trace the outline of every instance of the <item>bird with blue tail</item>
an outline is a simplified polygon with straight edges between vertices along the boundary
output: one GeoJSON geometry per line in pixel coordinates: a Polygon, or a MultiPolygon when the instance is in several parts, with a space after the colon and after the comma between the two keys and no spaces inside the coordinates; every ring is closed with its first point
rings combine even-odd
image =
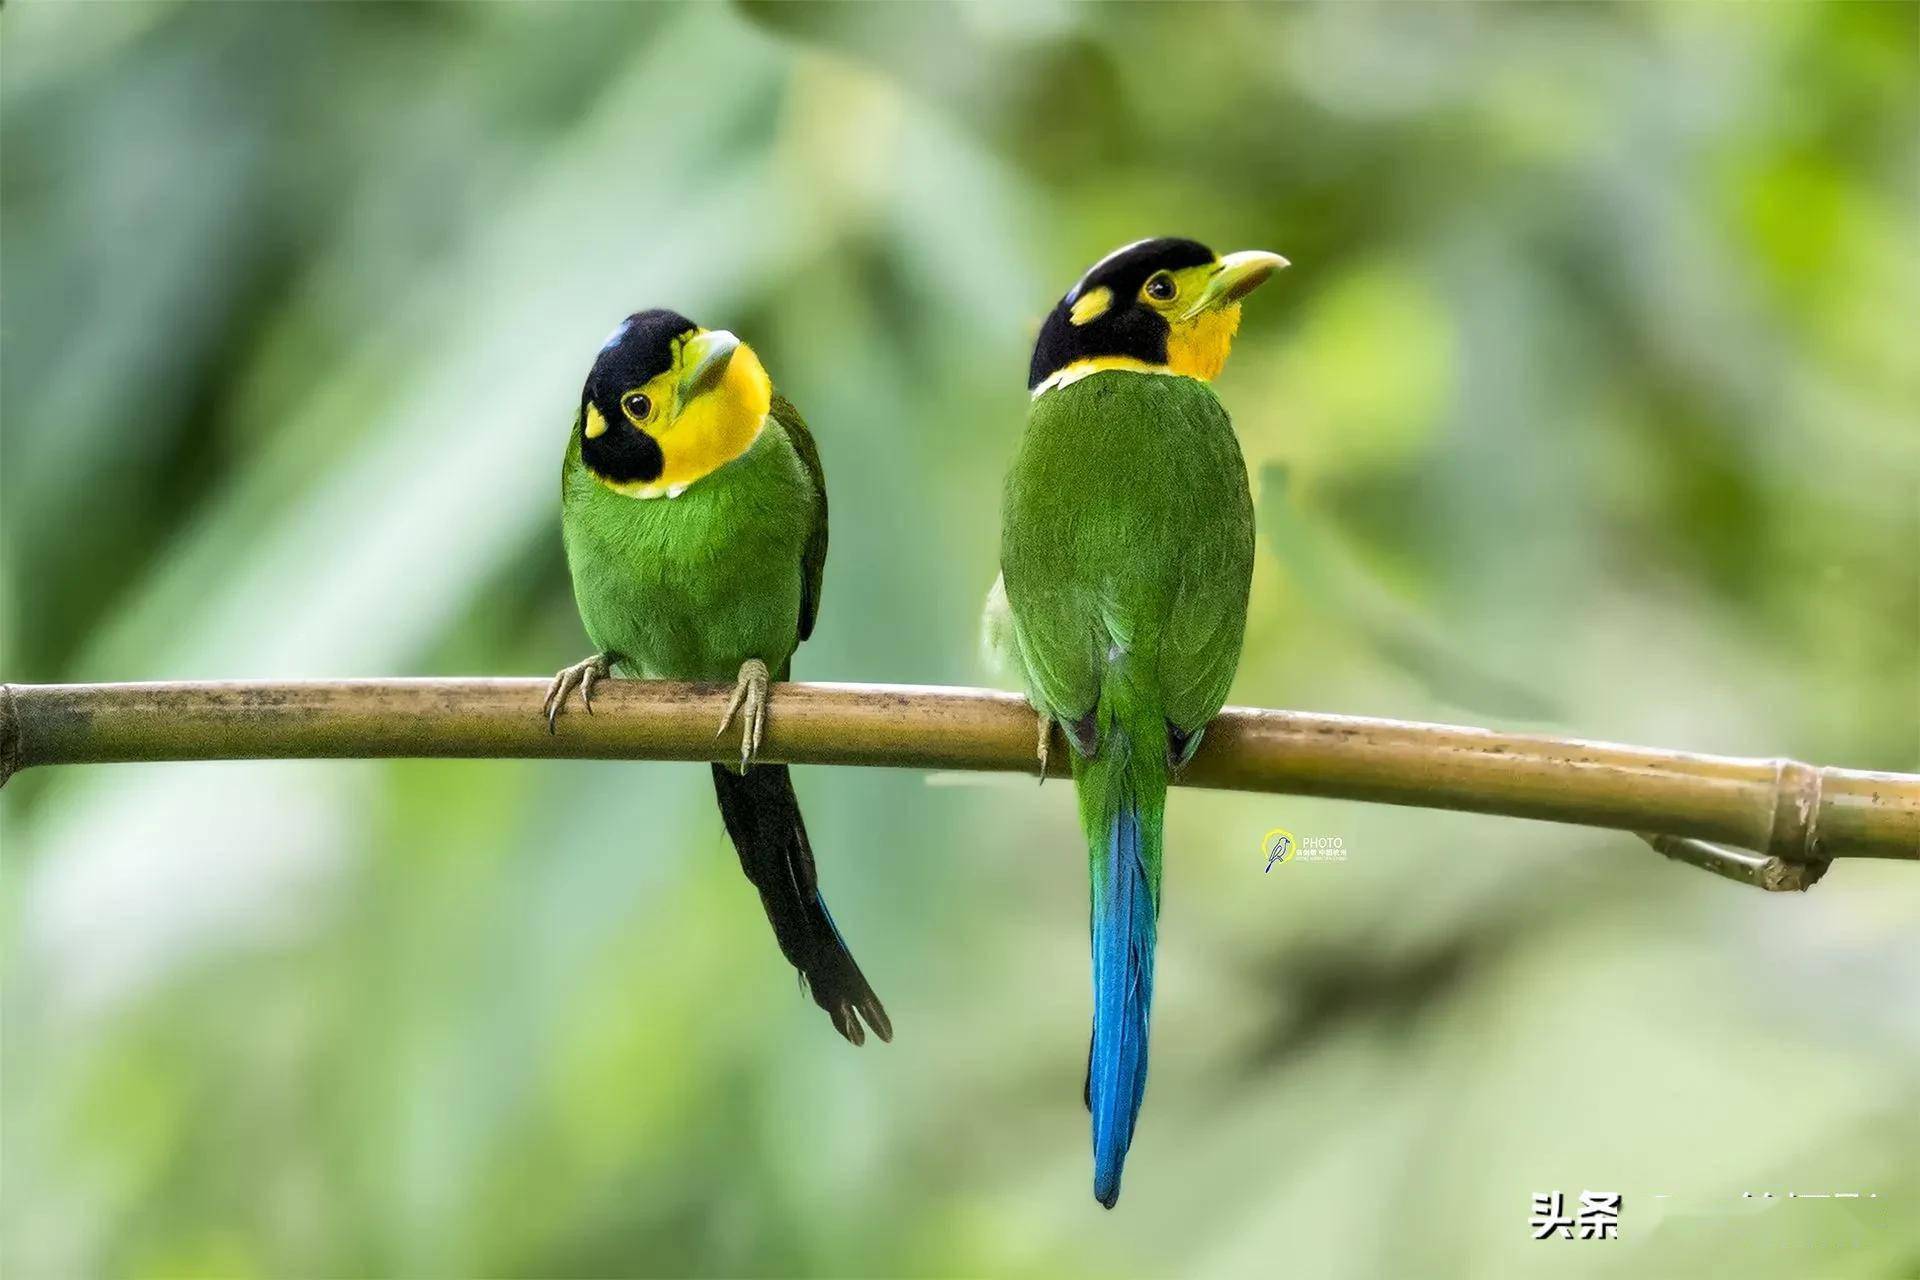
{"type": "Polygon", "coordinates": [[[1093,1011],[1085,1100],[1091,1114],[1095,1198],[1109,1209],[1116,1203],[1146,1084],[1166,790],[1225,701],[1242,647],[1254,552],[1254,519],[1246,467],[1228,416],[1209,384],[1223,366],[1240,319],[1240,301],[1287,262],[1273,253],[1250,251],[1219,256],[1191,239],[1158,238],[1125,245],[1091,267],[1047,316],[1032,355],[1027,426],[1004,488],[1001,580],[990,595],[986,628],[1023,679],[1039,719],[1038,750],[1043,776],[1052,729],[1058,725],[1068,745],[1090,863],[1093,1011]]]}

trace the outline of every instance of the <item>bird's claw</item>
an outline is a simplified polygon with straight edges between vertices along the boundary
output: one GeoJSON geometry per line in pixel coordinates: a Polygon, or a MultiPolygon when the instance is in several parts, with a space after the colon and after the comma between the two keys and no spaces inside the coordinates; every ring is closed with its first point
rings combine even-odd
{"type": "Polygon", "coordinates": [[[577,687],[586,710],[592,715],[592,691],[597,681],[609,677],[611,654],[601,653],[561,670],[552,680],[543,707],[551,735],[556,731],[556,719],[570,693],[577,687]]]}
{"type": "Polygon", "coordinates": [[[747,660],[742,664],[727,708],[715,736],[719,736],[727,731],[738,714],[742,718],[740,767],[744,773],[758,753],[764,739],[768,702],[769,672],[765,663],[757,658],[747,660]]]}
{"type": "Polygon", "coordinates": [[[1041,713],[1037,715],[1037,736],[1036,753],[1038,761],[1038,781],[1041,786],[1046,779],[1049,760],[1050,742],[1053,723],[1048,715],[1041,713]]]}

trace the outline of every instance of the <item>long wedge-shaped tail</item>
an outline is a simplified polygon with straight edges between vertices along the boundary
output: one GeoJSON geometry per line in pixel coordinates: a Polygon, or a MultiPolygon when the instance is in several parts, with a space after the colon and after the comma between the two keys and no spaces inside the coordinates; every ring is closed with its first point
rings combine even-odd
{"type": "Polygon", "coordinates": [[[836,1029],[855,1046],[865,1041],[862,1017],[883,1042],[891,1039],[892,1027],[884,1008],[851,955],[820,894],[813,856],[786,765],[755,764],[745,774],[716,763],[712,772],[723,820],[748,878],[755,885],[782,952],[800,972],[816,1003],[828,1013],[836,1029]]]}
{"type": "Polygon", "coordinates": [[[1091,759],[1075,758],[1076,783],[1090,856],[1092,961],[1094,1012],[1086,1094],[1091,1115],[1095,1165],[1094,1196],[1109,1209],[1117,1202],[1123,1166],[1139,1114],[1146,1082],[1157,919],[1160,893],[1163,816],[1167,779],[1165,723],[1152,699],[1140,697],[1117,667],[1101,696],[1099,748],[1091,759]]]}

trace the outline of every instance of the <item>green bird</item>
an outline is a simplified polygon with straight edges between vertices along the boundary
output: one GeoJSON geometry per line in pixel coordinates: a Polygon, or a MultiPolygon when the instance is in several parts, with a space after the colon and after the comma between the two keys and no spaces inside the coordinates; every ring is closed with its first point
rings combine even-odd
{"type": "Polygon", "coordinates": [[[788,679],[791,655],[816,625],[828,542],[828,509],[823,469],[814,440],[797,410],[777,393],[754,351],[730,332],[705,330],[675,311],[656,309],[630,315],[604,343],[585,382],[562,470],[563,537],[579,613],[596,654],[556,675],[544,706],[549,731],[575,687],[589,712],[594,685],[613,671],[631,677],[733,682],[734,692],[719,731],[741,721],[740,762],[712,766],[721,815],[747,877],[757,889],[781,950],[841,1035],[857,1046],[866,1040],[862,1020],[885,1042],[892,1025],[827,910],[788,768],[752,762],[765,734],[769,681],[788,679]]]}
{"type": "Polygon", "coordinates": [[[1005,486],[1000,581],[990,599],[989,635],[1002,637],[1039,717],[1039,752],[1043,777],[1051,728],[1060,725],[1068,744],[1089,857],[1094,1011],[1085,1099],[1092,1115],[1095,1198],[1112,1208],[1144,1094],[1162,866],[1163,811],[1170,775],[1189,759],[1226,698],[1242,646],[1255,545],[1253,512],[1245,464],[1227,414],[1208,384],[1223,365],[1239,321],[1240,300],[1287,262],[1271,252],[1243,252],[1221,257],[1192,240],[1159,238],[1124,246],[1091,267],[1046,318],[1032,357],[1027,426],[1005,486]]]}

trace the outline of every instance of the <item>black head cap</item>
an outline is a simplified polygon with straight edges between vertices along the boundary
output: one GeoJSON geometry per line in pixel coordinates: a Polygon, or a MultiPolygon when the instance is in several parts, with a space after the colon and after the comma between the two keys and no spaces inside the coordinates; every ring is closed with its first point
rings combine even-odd
{"type": "Polygon", "coordinates": [[[1216,256],[1208,247],[1193,240],[1164,237],[1138,241],[1117,250],[1098,261],[1060,301],[1044,324],[1034,350],[1028,385],[1031,390],[1060,369],[1077,361],[1102,356],[1131,357],[1153,365],[1166,363],[1169,328],[1163,316],[1140,301],[1140,290],[1155,272],[1180,270],[1213,262],[1216,256]],[[1112,301],[1104,312],[1084,324],[1073,324],[1072,313],[1076,301],[1103,287],[1111,291],[1112,301]]]}
{"type": "Polygon", "coordinates": [[[582,460],[595,474],[615,483],[649,482],[660,477],[666,463],[658,442],[629,422],[619,404],[622,395],[649,382],[672,367],[672,340],[697,328],[691,320],[669,309],[653,309],[632,314],[610,335],[597,356],[582,392],[581,417],[590,402],[596,407],[608,426],[598,437],[582,439],[582,460]]]}

